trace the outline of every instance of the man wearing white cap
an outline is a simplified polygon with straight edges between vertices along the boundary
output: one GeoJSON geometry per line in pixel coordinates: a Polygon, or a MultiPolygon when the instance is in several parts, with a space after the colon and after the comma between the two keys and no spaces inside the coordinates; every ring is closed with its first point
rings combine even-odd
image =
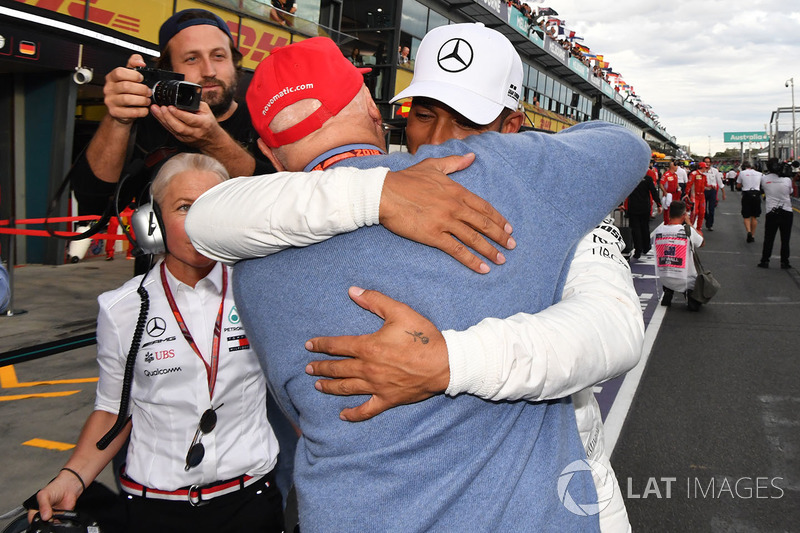
{"type": "MultiPolygon", "coordinates": [[[[552,137],[533,133],[511,138],[496,136],[420,150],[429,154],[477,152],[476,164],[461,173],[460,181],[491,201],[505,203],[522,226],[517,226],[520,256],[486,277],[469,278],[429,249],[389,236],[378,226],[338,237],[304,250],[293,250],[237,266],[243,317],[259,329],[256,342],[262,354],[282,354],[263,361],[278,396],[304,431],[296,474],[302,522],[323,529],[325,523],[358,530],[362,508],[371,508],[370,528],[383,529],[374,519],[415,531],[445,526],[529,531],[547,523],[559,530],[591,530],[592,520],[572,521],[561,502],[552,502],[546,489],[566,466],[564,454],[574,454],[574,412],[569,403],[485,402],[470,396],[442,397],[395,409],[364,424],[343,425],[334,418],[347,405],[346,400],[309,391],[311,381],[298,374],[310,357],[297,350],[297,340],[345,326],[352,333],[374,330],[378,322],[351,308],[339,294],[339,282],[368,284],[407,301],[444,326],[464,327],[482,316],[508,316],[518,310],[536,311],[558,299],[576,240],[616,204],[643,172],[650,151],[639,139],[620,128],[590,123],[552,137]],[[612,197],[602,205],[584,205],[574,200],[577,192],[592,196],[579,176],[586,165],[596,165],[600,176],[613,176],[603,185],[612,197]],[[545,175],[528,161],[545,159],[556,149],[562,155],[545,175]],[[334,490],[323,490],[320,479],[336,480],[334,490]],[[381,465],[381,471],[365,471],[365,464],[381,465]]],[[[405,166],[414,161],[400,154],[386,157],[368,155],[381,152],[383,141],[378,111],[340,52],[328,40],[311,39],[277,51],[259,67],[248,94],[263,147],[275,163],[290,170],[323,168],[333,160],[360,167],[405,166]]],[[[403,334],[410,344],[439,345],[438,333],[425,324],[403,334]]],[[[249,182],[233,188],[252,190],[249,182]]]]}
{"type": "MultiPolygon", "coordinates": [[[[579,429],[588,458],[602,465],[594,471],[600,500],[607,504],[599,510],[603,531],[624,531],[629,527],[622,497],[605,450],[602,417],[591,386],[629,370],[638,360],[643,333],[641,310],[626,261],[619,261],[619,233],[610,221],[606,221],[581,240],[571,264],[561,301],[536,314],[520,313],[506,320],[488,319],[465,331],[444,331],[443,355],[433,358],[413,357],[413,350],[387,334],[369,345],[357,338],[315,339],[314,350],[334,354],[347,354],[370,365],[368,373],[336,361],[311,363],[314,375],[341,378],[319,381],[322,391],[341,395],[348,385],[342,378],[367,384],[361,392],[374,394],[382,401],[344,410],[342,415],[353,421],[370,417],[397,404],[423,400],[433,391],[453,396],[465,392],[489,399],[520,398],[536,401],[572,395],[579,429]],[[435,377],[449,372],[449,380],[437,389],[435,377]],[[515,372],[492,372],[493,368],[513,368],[515,372]]],[[[436,144],[486,131],[518,132],[525,116],[517,110],[522,73],[508,66],[520,62],[517,54],[505,37],[478,24],[456,24],[434,30],[423,40],[418,55],[413,83],[393,100],[414,96],[407,128],[408,149],[414,154],[422,144],[436,144]]],[[[240,259],[267,255],[277,250],[267,244],[280,231],[267,220],[242,223],[249,228],[261,225],[260,250],[253,252],[251,237],[244,243],[239,235],[219,235],[240,259]]],[[[190,229],[197,219],[216,225],[213,214],[231,211],[223,205],[203,206],[202,199],[190,218],[190,229]]],[[[357,300],[368,309],[379,301],[370,290],[357,300]]],[[[271,202],[269,194],[246,195],[262,206],[271,202]]],[[[394,320],[381,331],[407,328],[404,321],[394,320]]],[[[385,314],[395,316],[390,304],[383,302],[385,314]]]]}

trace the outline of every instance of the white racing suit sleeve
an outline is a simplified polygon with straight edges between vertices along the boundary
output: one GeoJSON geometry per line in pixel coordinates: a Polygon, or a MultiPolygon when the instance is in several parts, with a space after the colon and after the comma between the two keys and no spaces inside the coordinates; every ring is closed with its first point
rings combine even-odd
{"type": "Polygon", "coordinates": [[[201,195],[190,208],[186,222],[186,231],[196,249],[211,259],[230,264],[242,259],[266,256],[292,246],[301,247],[323,241],[335,235],[355,230],[359,227],[378,223],[381,192],[388,168],[379,168],[364,170],[342,167],[329,170],[306,173],[281,172],[262,176],[242,177],[226,181],[201,195]]]}
{"type": "Polygon", "coordinates": [[[561,398],[621,374],[633,368],[640,358],[644,336],[643,316],[638,296],[634,288],[629,265],[622,256],[619,230],[607,219],[579,242],[569,270],[561,301],[537,314],[519,313],[506,319],[488,318],[464,331],[443,331],[448,350],[451,376],[446,395],[468,393],[489,400],[524,400],[534,401],[561,398]]]}

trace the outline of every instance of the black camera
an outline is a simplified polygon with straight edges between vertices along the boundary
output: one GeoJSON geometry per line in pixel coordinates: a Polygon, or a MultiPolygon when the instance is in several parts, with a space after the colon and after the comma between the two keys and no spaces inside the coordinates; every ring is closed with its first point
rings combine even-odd
{"type": "Polygon", "coordinates": [[[174,106],[179,109],[194,112],[198,110],[201,99],[202,87],[197,84],[184,81],[184,74],[144,67],[134,68],[144,76],[143,83],[152,89],[151,99],[153,104],[161,106],[174,106]]]}

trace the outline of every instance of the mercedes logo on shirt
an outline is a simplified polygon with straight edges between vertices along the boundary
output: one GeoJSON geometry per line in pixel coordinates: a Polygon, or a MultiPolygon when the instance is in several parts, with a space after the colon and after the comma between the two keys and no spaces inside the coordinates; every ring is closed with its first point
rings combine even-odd
{"type": "Polygon", "coordinates": [[[146,326],[146,330],[149,336],[154,337],[159,337],[165,332],[166,328],[166,323],[164,319],[160,317],[154,317],[148,321],[146,326]]]}
{"type": "Polygon", "coordinates": [[[444,71],[454,73],[460,72],[467,69],[471,65],[473,58],[473,50],[470,44],[462,38],[453,38],[444,43],[441,47],[438,53],[437,60],[439,65],[444,71]]]}

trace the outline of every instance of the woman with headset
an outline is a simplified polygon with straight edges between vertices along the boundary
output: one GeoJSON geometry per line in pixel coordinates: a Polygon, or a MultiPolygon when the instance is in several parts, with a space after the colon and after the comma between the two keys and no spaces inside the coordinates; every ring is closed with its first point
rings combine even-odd
{"type": "Polygon", "coordinates": [[[100,295],[97,333],[99,376],[95,409],[83,427],[76,449],[61,471],[37,496],[42,520],[48,520],[56,509],[73,509],[77,498],[111,460],[130,434],[126,467],[120,481],[126,496],[128,530],[133,531],[233,531],[283,531],[282,499],[273,481],[278,445],[266,415],[266,382],[255,353],[251,350],[233,300],[230,268],[206,258],[195,250],[185,233],[184,220],[189,208],[202,193],[228,178],[225,168],[215,160],[202,154],[179,154],[163,165],[152,185],[152,214],[147,214],[147,231],[137,230],[137,238],[157,245],[159,228],[167,251],[148,274],[134,278],[118,289],[100,295]],[[133,357],[130,408],[119,418],[122,429],[106,447],[98,442],[114,426],[127,391],[123,380],[130,345],[133,357]],[[140,310],[140,285],[148,292],[149,310],[136,323],[140,310]]]}

